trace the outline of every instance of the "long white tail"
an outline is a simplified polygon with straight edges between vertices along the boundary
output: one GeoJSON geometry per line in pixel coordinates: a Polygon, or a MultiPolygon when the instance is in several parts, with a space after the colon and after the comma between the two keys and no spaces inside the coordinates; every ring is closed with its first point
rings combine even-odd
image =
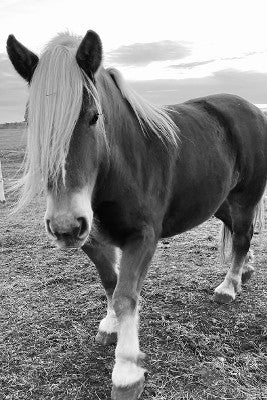
{"type": "Polygon", "coordinates": [[[230,229],[223,223],[221,227],[220,238],[220,247],[219,245],[220,251],[220,256],[221,262],[222,264],[231,257],[232,249],[232,235],[230,229]]]}
{"type": "Polygon", "coordinates": [[[258,233],[262,231],[264,227],[264,220],[265,202],[265,194],[264,194],[261,199],[259,203],[257,205],[255,209],[254,219],[253,221],[254,231],[258,232],[258,233]]]}

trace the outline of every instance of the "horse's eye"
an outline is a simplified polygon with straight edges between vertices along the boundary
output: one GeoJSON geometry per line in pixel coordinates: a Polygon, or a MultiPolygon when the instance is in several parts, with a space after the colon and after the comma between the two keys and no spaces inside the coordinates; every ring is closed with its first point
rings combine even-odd
{"type": "Polygon", "coordinates": [[[98,120],[99,114],[97,113],[96,112],[90,121],[90,123],[88,124],[92,125],[96,124],[97,120],[98,120]]]}

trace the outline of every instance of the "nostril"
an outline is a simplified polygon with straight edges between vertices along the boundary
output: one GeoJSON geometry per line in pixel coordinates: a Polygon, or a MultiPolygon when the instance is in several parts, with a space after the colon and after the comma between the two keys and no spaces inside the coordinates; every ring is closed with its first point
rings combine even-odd
{"type": "Polygon", "coordinates": [[[77,219],[79,223],[79,232],[78,236],[81,238],[86,235],[88,234],[88,224],[86,218],[82,217],[78,218],[77,219]]]}
{"type": "Polygon", "coordinates": [[[50,224],[50,220],[48,219],[45,221],[47,232],[53,236],[55,236],[55,234],[52,229],[50,224]]]}

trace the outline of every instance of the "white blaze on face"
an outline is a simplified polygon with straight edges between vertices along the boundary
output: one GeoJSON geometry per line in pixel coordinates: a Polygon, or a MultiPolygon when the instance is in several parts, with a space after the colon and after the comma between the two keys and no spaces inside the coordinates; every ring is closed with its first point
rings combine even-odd
{"type": "Polygon", "coordinates": [[[91,230],[93,218],[93,213],[91,205],[92,195],[92,188],[85,187],[82,189],[72,193],[67,191],[56,195],[50,192],[47,196],[47,207],[44,219],[45,219],[47,234],[56,241],[60,248],[73,247],[81,247],[85,242],[91,230]]]}

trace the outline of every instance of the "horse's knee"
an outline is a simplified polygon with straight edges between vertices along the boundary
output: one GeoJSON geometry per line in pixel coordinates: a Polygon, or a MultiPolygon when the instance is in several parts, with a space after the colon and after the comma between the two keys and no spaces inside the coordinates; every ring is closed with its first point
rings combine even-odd
{"type": "Polygon", "coordinates": [[[136,308],[137,304],[137,295],[136,298],[130,296],[115,294],[112,301],[113,308],[118,319],[119,318],[129,314],[133,313],[136,308]]]}
{"type": "Polygon", "coordinates": [[[232,237],[233,243],[233,250],[238,253],[243,252],[241,253],[246,253],[249,251],[250,243],[250,236],[247,234],[234,233],[232,237]]]}

